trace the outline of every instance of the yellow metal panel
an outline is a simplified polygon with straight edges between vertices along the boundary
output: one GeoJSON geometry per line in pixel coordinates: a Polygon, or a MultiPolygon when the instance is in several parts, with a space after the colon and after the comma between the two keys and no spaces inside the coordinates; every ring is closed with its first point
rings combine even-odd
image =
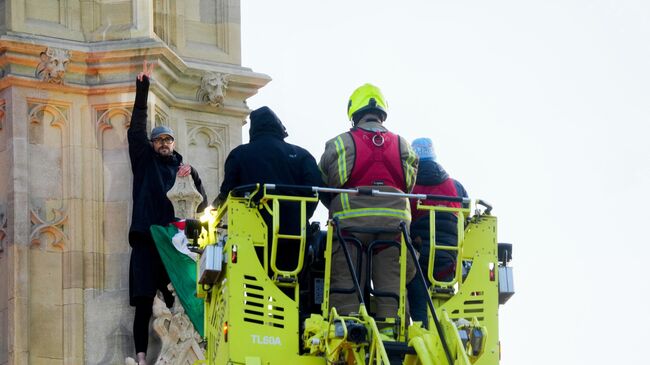
{"type": "MultiPolygon", "coordinates": [[[[324,299],[320,314],[311,314],[301,334],[297,297],[299,282],[277,284],[274,277],[297,278],[297,272],[279,272],[273,263],[276,255],[272,247],[277,244],[278,232],[279,216],[273,215],[274,235],[269,248],[266,225],[260,214],[260,208],[271,212],[278,211],[278,199],[301,201],[303,208],[301,215],[304,221],[304,203],[316,198],[286,197],[275,195],[264,195],[258,204],[249,199],[230,197],[211,222],[215,227],[220,219],[228,216],[228,235],[224,249],[226,260],[221,280],[206,291],[206,338],[208,345],[207,364],[235,364],[258,365],[279,364],[324,365],[329,362],[342,361],[349,364],[386,364],[389,360],[374,319],[369,316],[364,305],[360,306],[358,315],[339,316],[335,308],[329,309],[330,261],[325,260],[324,299]],[[347,326],[356,323],[364,326],[368,332],[367,342],[355,343],[348,340],[347,326]]],[[[434,294],[433,300],[442,333],[438,333],[432,322],[431,329],[421,328],[419,322],[406,328],[403,320],[397,339],[406,341],[416,352],[405,357],[404,364],[448,364],[447,355],[442,344],[442,334],[445,339],[454,365],[497,365],[499,361],[498,336],[498,272],[496,226],[496,218],[488,215],[473,216],[468,226],[464,228],[464,220],[459,218],[459,256],[472,267],[463,279],[460,262],[452,286],[456,292],[445,295],[434,294]],[[464,325],[482,331],[484,350],[477,356],[469,356],[457,328],[460,319],[465,320],[464,325]]],[[[405,307],[406,242],[402,241],[401,272],[400,315],[405,307]]],[[[433,216],[437,210],[458,212],[461,217],[469,214],[469,210],[426,206],[433,216]]],[[[329,224],[325,252],[326,259],[331,256],[333,229],[329,224]]],[[[292,237],[298,241],[302,252],[306,248],[304,224],[300,236],[292,237]]],[[[215,239],[202,234],[202,244],[214,244],[215,239]]]]}

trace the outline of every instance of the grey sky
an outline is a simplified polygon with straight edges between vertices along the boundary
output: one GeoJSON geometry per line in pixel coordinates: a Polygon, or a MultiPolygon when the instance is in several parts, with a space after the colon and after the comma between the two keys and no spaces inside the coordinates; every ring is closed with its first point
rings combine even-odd
{"type": "Polygon", "coordinates": [[[499,220],[499,241],[514,243],[515,284],[517,293],[500,312],[502,365],[539,364],[622,364],[643,362],[650,320],[646,313],[650,289],[645,268],[650,254],[650,240],[644,230],[645,210],[650,202],[646,189],[650,184],[650,144],[648,140],[650,105],[650,1],[341,1],[279,1],[243,0],[242,5],[242,43],[243,65],[274,79],[248,102],[252,109],[266,104],[275,110],[290,131],[288,141],[305,147],[319,160],[326,140],[350,127],[345,114],[347,99],[355,87],[369,81],[382,88],[390,106],[386,126],[410,140],[423,136],[432,137],[441,164],[468,189],[471,197],[490,201],[499,220]]]}

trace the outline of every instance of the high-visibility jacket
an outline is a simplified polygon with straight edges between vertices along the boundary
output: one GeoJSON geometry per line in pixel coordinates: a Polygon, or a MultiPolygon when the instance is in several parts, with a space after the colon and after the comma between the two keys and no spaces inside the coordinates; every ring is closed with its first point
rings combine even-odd
{"type": "MultiPolygon", "coordinates": [[[[390,132],[378,121],[360,121],[353,130],[339,135],[326,143],[325,151],[321,158],[319,166],[323,175],[323,181],[328,187],[345,188],[371,187],[378,190],[396,192],[410,192],[415,183],[418,161],[417,157],[406,140],[390,132]],[[373,135],[378,133],[383,135],[385,147],[382,152],[372,151],[369,145],[355,140],[355,134],[361,142],[364,135],[373,135]]],[[[360,195],[350,195],[346,193],[334,196],[331,202],[324,201],[330,212],[331,218],[338,218],[342,228],[355,227],[385,227],[396,228],[402,220],[409,225],[411,218],[408,199],[391,197],[375,197],[360,195]]]]}

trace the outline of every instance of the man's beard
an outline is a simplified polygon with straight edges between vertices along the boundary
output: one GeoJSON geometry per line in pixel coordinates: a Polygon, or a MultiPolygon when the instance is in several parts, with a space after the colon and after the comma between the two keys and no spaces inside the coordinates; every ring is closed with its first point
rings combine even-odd
{"type": "Polygon", "coordinates": [[[159,149],[158,147],[157,153],[161,155],[162,156],[170,156],[174,153],[173,152],[170,147],[160,147],[159,149]]]}

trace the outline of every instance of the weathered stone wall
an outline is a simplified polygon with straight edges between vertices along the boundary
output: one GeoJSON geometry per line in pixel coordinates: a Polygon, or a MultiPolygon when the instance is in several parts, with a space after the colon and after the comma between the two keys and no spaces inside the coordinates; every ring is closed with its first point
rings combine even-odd
{"type": "Polygon", "coordinates": [[[0,0],[0,67],[0,364],[120,364],[126,356],[133,356],[132,331],[132,310],[128,305],[128,276],[129,248],[127,237],[131,208],[131,176],[126,137],[134,94],[134,81],[144,59],[156,63],[149,101],[149,126],[168,125],[177,132],[177,149],[200,173],[211,201],[216,196],[226,153],[241,142],[241,126],[249,111],[245,101],[270,79],[240,66],[239,1],[213,0],[0,0]]]}

